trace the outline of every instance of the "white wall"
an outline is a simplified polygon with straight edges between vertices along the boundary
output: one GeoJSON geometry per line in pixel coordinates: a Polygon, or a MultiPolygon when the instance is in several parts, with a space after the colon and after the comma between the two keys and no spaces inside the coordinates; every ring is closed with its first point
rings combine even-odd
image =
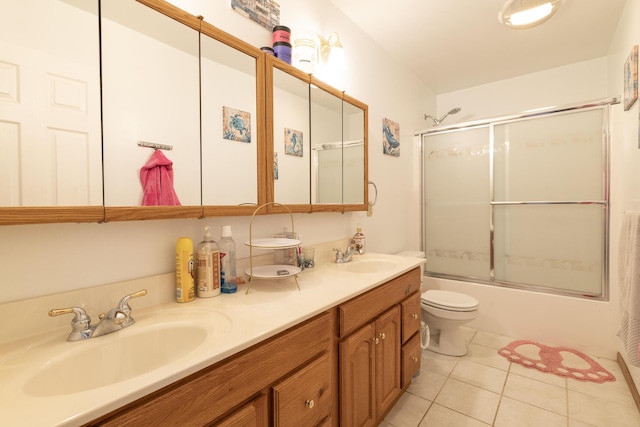
{"type": "MultiPolygon", "coordinates": [[[[357,223],[362,223],[369,251],[392,253],[408,247],[417,248],[419,244],[418,159],[413,131],[423,126],[422,114],[435,108],[435,96],[412,75],[396,64],[328,2],[321,0],[280,0],[281,22],[292,27],[301,26],[315,28],[321,33],[339,32],[346,52],[348,67],[345,76],[345,92],[369,105],[369,177],[378,185],[379,193],[373,216],[368,218],[365,213],[295,215],[295,228],[302,236],[303,244],[313,244],[341,239],[354,234],[357,223]],[[384,116],[400,123],[401,156],[397,158],[382,155],[381,121],[384,116]]],[[[0,288],[0,303],[10,301],[173,271],[175,243],[178,237],[189,236],[196,242],[202,239],[204,225],[211,225],[218,239],[221,225],[231,224],[241,259],[249,255],[242,242],[248,239],[249,217],[196,220],[166,220],[119,223],[12,226],[0,227],[0,288]]],[[[228,1],[193,0],[174,2],[193,14],[202,14],[206,20],[228,32],[258,47],[271,44],[271,32],[231,10],[228,1]]],[[[253,234],[269,236],[290,224],[288,216],[256,217],[253,234]]]]}
{"type": "Polygon", "coordinates": [[[437,96],[438,117],[455,107],[462,107],[461,112],[448,117],[444,125],[503,116],[540,108],[566,105],[571,103],[603,98],[609,95],[607,88],[607,57],[591,60],[478,86],[458,91],[441,94],[437,96]]]}
{"type": "MultiPolygon", "coordinates": [[[[616,291],[611,304],[615,304],[616,322],[620,323],[618,292],[618,251],[619,233],[623,212],[627,210],[640,210],[640,167],[640,154],[638,118],[639,114],[639,102],[635,103],[627,112],[620,107],[614,121],[615,137],[611,155],[611,198],[612,202],[611,217],[611,276],[612,289],[616,291]]],[[[622,93],[623,83],[623,70],[624,64],[633,46],[640,44],[640,29],[637,24],[640,17],[640,0],[627,0],[625,7],[609,52],[609,87],[622,93]]],[[[627,363],[637,388],[640,388],[640,367],[634,367],[627,363]]],[[[621,354],[625,354],[620,340],[616,338],[616,345],[621,354]]]]}

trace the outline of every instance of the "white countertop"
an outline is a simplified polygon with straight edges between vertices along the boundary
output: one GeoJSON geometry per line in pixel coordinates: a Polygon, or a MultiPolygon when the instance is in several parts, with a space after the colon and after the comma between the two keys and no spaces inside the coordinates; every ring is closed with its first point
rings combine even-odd
{"type": "MultiPolygon", "coordinates": [[[[238,292],[181,304],[173,302],[160,304],[136,310],[136,299],[130,303],[136,324],[118,332],[80,342],[66,342],[70,328],[56,330],[53,334],[25,339],[16,344],[0,346],[0,425],[21,426],[74,426],[86,423],[176,381],[239,352],[322,312],[369,290],[420,265],[425,259],[370,253],[354,256],[353,264],[360,262],[380,262],[386,266],[382,271],[370,273],[350,273],[348,264],[329,263],[305,270],[298,275],[299,292],[293,278],[278,280],[254,280],[251,293],[245,294],[247,284],[241,286],[238,292]],[[101,356],[126,360],[129,356],[117,348],[145,328],[154,327],[160,318],[163,326],[184,318],[195,319],[205,318],[216,324],[198,348],[170,362],[142,374],[107,385],[77,392],[54,393],[56,384],[47,385],[48,392],[29,383],[40,371],[49,369],[68,354],[97,347],[101,356]]],[[[91,360],[86,367],[79,366],[72,378],[61,377],[51,382],[62,383],[73,381],[77,386],[93,369],[100,370],[100,360],[91,360]]],[[[137,355],[139,359],[153,359],[155,354],[137,355]]]]}

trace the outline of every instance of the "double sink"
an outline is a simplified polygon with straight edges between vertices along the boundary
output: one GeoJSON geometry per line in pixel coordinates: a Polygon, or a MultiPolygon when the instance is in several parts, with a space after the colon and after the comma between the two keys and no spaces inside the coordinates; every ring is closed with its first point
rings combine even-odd
{"type": "MultiPolygon", "coordinates": [[[[67,330],[0,352],[0,373],[10,374],[11,387],[19,394],[15,402],[5,401],[7,407],[19,412],[33,404],[32,399],[39,401],[49,400],[63,406],[72,398],[95,400],[96,396],[111,392],[121,394],[118,399],[101,406],[100,411],[110,410],[156,389],[205,366],[212,361],[221,360],[294,324],[382,283],[395,274],[399,274],[420,264],[407,258],[383,255],[367,254],[363,256],[354,256],[351,262],[341,264],[327,263],[300,274],[301,291],[287,284],[265,283],[260,285],[262,292],[254,292],[245,296],[244,292],[182,305],[168,303],[137,311],[132,302],[132,315],[137,323],[123,330],[78,342],[65,342],[67,330]],[[152,386],[147,384],[151,378],[162,378],[152,386]],[[136,393],[122,393],[130,388],[136,388],[136,393]],[[269,299],[275,292],[282,297],[269,299]],[[168,372],[176,372],[172,377],[168,372]]],[[[14,396],[0,386],[0,395],[14,396]]]]}

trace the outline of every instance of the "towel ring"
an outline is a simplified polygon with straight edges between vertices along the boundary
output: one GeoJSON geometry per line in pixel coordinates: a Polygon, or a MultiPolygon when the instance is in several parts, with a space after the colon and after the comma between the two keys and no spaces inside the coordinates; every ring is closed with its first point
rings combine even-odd
{"type": "Polygon", "coordinates": [[[378,193],[377,187],[375,183],[373,181],[369,180],[367,184],[372,185],[375,191],[375,194],[373,202],[369,201],[367,201],[368,206],[370,206],[371,207],[375,205],[377,201],[378,193]]]}

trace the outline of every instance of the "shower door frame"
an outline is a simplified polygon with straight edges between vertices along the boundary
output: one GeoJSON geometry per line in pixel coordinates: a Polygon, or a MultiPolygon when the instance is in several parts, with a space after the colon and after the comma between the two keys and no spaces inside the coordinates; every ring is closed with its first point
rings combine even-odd
{"type": "Polygon", "coordinates": [[[596,300],[609,301],[609,229],[610,207],[610,166],[609,157],[611,134],[611,106],[620,103],[619,96],[595,101],[573,104],[560,107],[552,107],[524,113],[451,125],[440,128],[433,128],[415,132],[415,136],[420,136],[420,171],[421,181],[420,190],[421,249],[426,252],[426,243],[427,239],[425,226],[426,216],[425,183],[425,149],[424,136],[481,127],[489,127],[489,246],[489,279],[440,273],[430,273],[425,269],[424,275],[429,277],[502,286],[509,288],[596,300]],[[494,201],[494,130],[495,126],[527,119],[544,117],[572,111],[602,109],[602,137],[601,141],[602,153],[602,187],[603,200],[557,201],[494,201]],[[603,253],[600,294],[590,294],[582,291],[505,281],[495,279],[495,245],[494,238],[495,226],[494,219],[496,206],[550,205],[584,205],[586,204],[603,206],[603,253]]]}

